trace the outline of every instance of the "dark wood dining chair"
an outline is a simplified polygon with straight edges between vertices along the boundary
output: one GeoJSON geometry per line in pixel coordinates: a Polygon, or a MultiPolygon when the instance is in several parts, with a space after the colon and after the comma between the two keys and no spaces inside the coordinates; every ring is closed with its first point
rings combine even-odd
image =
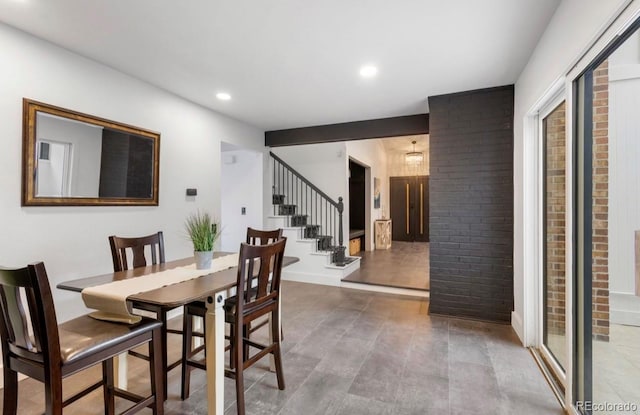
{"type": "MultiPolygon", "coordinates": [[[[202,318],[204,328],[204,319],[206,312],[206,304],[202,301],[196,301],[185,306],[183,317],[183,336],[182,373],[183,385],[181,393],[181,397],[184,401],[189,395],[190,383],[190,377],[188,373],[191,369],[183,363],[186,359],[198,354],[204,349],[204,344],[192,349],[192,336],[204,337],[204,332],[195,332],[193,325],[193,318],[198,317],[202,318]]],[[[249,227],[247,227],[246,243],[250,245],[264,245],[272,243],[282,239],[283,229],[269,230],[259,230],[249,227]]],[[[244,336],[249,338],[251,333],[267,324],[269,320],[265,320],[253,326],[250,324],[243,327],[244,336]]],[[[232,309],[235,305],[235,295],[226,299],[224,306],[225,310],[232,309]]],[[[230,354],[230,367],[233,368],[234,362],[230,354]]],[[[245,349],[245,354],[248,353],[248,345],[245,349]]],[[[281,329],[281,341],[283,338],[283,332],[281,329]]]]}
{"type": "MultiPolygon", "coordinates": [[[[274,230],[259,230],[247,227],[246,243],[250,245],[262,245],[271,244],[283,238],[283,231],[281,228],[274,230]]],[[[243,327],[245,331],[245,337],[249,337],[251,333],[259,329],[268,323],[268,319],[260,322],[243,327]]],[[[228,308],[234,307],[235,297],[231,297],[226,300],[225,305],[228,308]]],[[[284,340],[283,332],[282,329],[280,339],[284,340]]]]}
{"type": "Polygon", "coordinates": [[[161,370],[161,322],[145,317],[139,323],[128,325],[100,321],[85,315],[58,325],[51,291],[44,264],[40,262],[20,269],[0,269],[0,330],[3,359],[4,388],[3,415],[16,415],[18,403],[18,373],[22,373],[45,384],[45,415],[61,415],[63,408],[102,386],[105,414],[114,414],[116,395],[136,403],[124,413],[132,414],[151,406],[154,415],[163,415],[163,393],[161,370]],[[146,398],[114,387],[113,357],[149,342],[151,355],[150,372],[151,394],[146,398]],[[62,379],[100,363],[102,364],[102,380],[63,400],[62,379]]]}
{"type": "Polygon", "coordinates": [[[264,245],[271,244],[281,239],[282,239],[283,229],[269,230],[259,230],[249,227],[248,226],[246,237],[246,243],[250,245],[264,245]]]}
{"type": "MultiPolygon", "coordinates": [[[[150,253],[152,265],[165,263],[165,258],[163,234],[161,231],[151,235],[140,237],[127,237],[109,236],[109,240],[112,256],[114,272],[124,271],[129,269],[129,259],[128,252],[130,252],[131,264],[132,268],[144,267],[148,265],[146,251],[150,253]]],[[[161,340],[163,349],[162,364],[165,381],[165,398],[167,390],[166,380],[167,372],[181,364],[180,360],[170,363],[169,365],[167,355],[167,333],[182,335],[184,331],[177,329],[170,329],[167,324],[167,313],[176,308],[134,303],[133,308],[150,312],[155,313],[155,318],[161,321],[163,325],[161,340]]],[[[149,356],[138,352],[139,351],[130,350],[129,354],[145,360],[149,360],[149,356]]]]}
{"type": "MultiPolygon", "coordinates": [[[[258,245],[241,244],[236,285],[236,301],[233,308],[225,308],[225,321],[231,325],[231,353],[234,364],[232,368],[225,370],[225,376],[235,379],[237,400],[237,413],[241,415],[245,414],[243,371],[267,355],[273,354],[279,390],[284,390],[285,384],[282,365],[279,330],[280,307],[279,292],[286,237],[272,244],[258,245]],[[271,343],[266,345],[258,343],[244,336],[243,331],[235,328],[249,325],[253,321],[265,315],[270,315],[272,322],[271,343]],[[244,344],[259,351],[252,356],[244,353],[244,344]]],[[[189,396],[189,380],[191,368],[206,369],[204,360],[193,360],[194,356],[186,346],[189,330],[185,328],[185,342],[183,352],[183,399],[189,396]]]]}
{"type": "Polygon", "coordinates": [[[114,272],[124,271],[129,269],[129,264],[127,252],[129,249],[132,254],[132,268],[142,267],[147,266],[147,261],[145,253],[146,246],[150,248],[151,258],[151,264],[165,263],[165,259],[163,233],[161,231],[154,234],[142,237],[126,237],[110,236],[109,239],[112,255],[114,272]]]}

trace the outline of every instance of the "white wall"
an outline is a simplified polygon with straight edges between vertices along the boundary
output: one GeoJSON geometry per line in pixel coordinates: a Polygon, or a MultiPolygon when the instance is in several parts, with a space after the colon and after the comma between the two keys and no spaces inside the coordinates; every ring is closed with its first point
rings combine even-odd
{"type": "MultiPolygon", "coordinates": [[[[514,310],[511,323],[523,342],[530,345],[534,338],[530,321],[525,321],[525,284],[535,278],[536,244],[536,219],[537,205],[536,156],[537,148],[532,140],[525,142],[525,121],[528,114],[540,105],[540,101],[553,85],[566,74],[608,24],[626,0],[564,0],[560,4],[527,64],[515,84],[514,151],[514,310]]],[[[526,316],[531,320],[534,316],[526,316]]]]}
{"type": "Polygon", "coordinates": [[[637,113],[640,106],[640,32],[637,32],[609,57],[609,238],[609,288],[611,292],[629,294],[635,294],[635,231],[640,230],[640,173],[637,168],[640,158],[640,118],[637,113]]]}
{"type": "Polygon", "coordinates": [[[263,220],[262,193],[263,179],[262,152],[242,150],[222,151],[221,182],[221,223],[222,227],[221,240],[221,247],[222,251],[237,252],[241,242],[246,242],[246,231],[248,226],[257,229],[262,229],[263,220]],[[241,214],[242,207],[246,207],[246,215],[241,214]]]}
{"type": "Polygon", "coordinates": [[[37,117],[37,127],[36,136],[37,140],[48,140],[71,144],[71,180],[70,195],[81,197],[98,197],[99,189],[102,143],[102,128],[92,126],[82,123],[69,121],[39,113],[37,117]]]}
{"type": "MultiPolygon", "coordinates": [[[[219,215],[222,197],[220,185],[220,144],[222,140],[262,152],[264,136],[262,131],[189,102],[143,82],[4,25],[0,24],[0,116],[2,120],[0,124],[0,188],[3,196],[0,200],[0,263],[4,266],[19,266],[41,260],[45,262],[52,287],[61,281],[110,272],[112,265],[107,238],[110,234],[127,235],[144,235],[160,230],[164,230],[167,259],[171,260],[192,255],[192,249],[182,230],[184,217],[198,208],[219,215]],[[156,131],[161,132],[159,200],[159,207],[20,207],[21,173],[22,102],[24,97],[156,131]],[[185,197],[187,187],[198,188],[198,197],[185,197]]],[[[63,321],[85,311],[79,294],[53,289],[59,320],[63,321]]]]}
{"type": "MultiPolygon", "coordinates": [[[[389,176],[387,170],[387,156],[384,146],[380,140],[375,139],[373,140],[359,140],[346,142],[346,147],[347,157],[353,159],[361,164],[370,168],[370,174],[368,186],[370,196],[364,207],[369,210],[369,221],[366,226],[366,234],[365,243],[367,246],[363,249],[370,250],[375,249],[375,240],[373,233],[373,221],[382,218],[383,211],[388,218],[389,212],[389,176]],[[381,187],[381,204],[380,209],[373,209],[373,187],[373,178],[379,178],[381,187]]],[[[348,196],[345,205],[345,212],[349,212],[348,196]]],[[[347,175],[346,185],[348,190],[348,177],[347,175]]]]}

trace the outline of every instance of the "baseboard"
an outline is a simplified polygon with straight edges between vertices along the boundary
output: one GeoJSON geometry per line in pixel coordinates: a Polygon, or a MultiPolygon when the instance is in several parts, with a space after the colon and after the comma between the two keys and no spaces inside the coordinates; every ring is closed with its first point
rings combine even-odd
{"type": "Polygon", "coordinates": [[[355,283],[341,281],[340,277],[330,277],[296,271],[295,273],[286,273],[283,271],[282,276],[282,280],[332,286],[353,289],[390,294],[416,297],[423,298],[429,298],[429,291],[416,290],[401,288],[381,286],[369,284],[355,283]]]}
{"type": "Polygon", "coordinates": [[[409,296],[421,298],[429,298],[429,291],[384,286],[369,284],[348,282],[342,281],[339,287],[367,291],[391,294],[398,295],[409,296]]]}
{"type": "Polygon", "coordinates": [[[525,342],[523,321],[520,315],[513,311],[511,314],[511,323],[512,327],[516,333],[520,340],[522,344],[526,346],[525,342]]]}

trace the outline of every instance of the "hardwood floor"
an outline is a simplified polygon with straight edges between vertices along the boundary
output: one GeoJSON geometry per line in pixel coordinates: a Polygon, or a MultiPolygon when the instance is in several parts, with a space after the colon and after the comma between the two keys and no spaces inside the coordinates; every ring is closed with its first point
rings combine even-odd
{"type": "MultiPolygon", "coordinates": [[[[245,372],[247,414],[398,414],[427,414],[550,415],[563,413],[529,352],[521,346],[510,326],[428,316],[428,300],[333,287],[283,281],[284,368],[287,389],[278,391],[275,374],[268,371],[267,358],[245,372]]],[[[193,370],[191,398],[180,401],[180,369],[175,369],[169,373],[169,396],[164,408],[167,414],[206,414],[205,372],[193,370]]],[[[40,382],[25,380],[20,383],[19,415],[42,414],[44,397],[40,382]]],[[[86,398],[69,406],[65,415],[93,415],[102,413],[102,392],[98,390],[86,398]]],[[[133,391],[142,391],[148,387],[148,369],[140,359],[131,359],[129,379],[133,391]]],[[[76,375],[65,382],[66,396],[81,385],[96,379],[100,371],[96,370],[89,375],[76,375]]],[[[225,379],[225,414],[235,414],[235,393],[232,379],[225,379]]],[[[171,336],[170,355],[177,358],[180,351],[177,336],[171,336]]],[[[266,336],[266,329],[261,329],[255,335],[266,336]]]]}
{"type": "Polygon", "coordinates": [[[389,250],[362,251],[358,254],[361,258],[360,269],[345,277],[342,281],[421,290],[429,290],[429,242],[409,242],[393,241],[389,250]]]}

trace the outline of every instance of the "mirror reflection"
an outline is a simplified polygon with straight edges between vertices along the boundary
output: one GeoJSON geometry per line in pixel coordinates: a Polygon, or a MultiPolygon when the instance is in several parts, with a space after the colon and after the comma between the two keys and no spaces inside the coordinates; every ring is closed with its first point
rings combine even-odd
{"type": "Polygon", "coordinates": [[[127,134],[95,125],[66,119],[42,112],[37,112],[36,147],[37,157],[36,180],[36,196],[40,197],[139,198],[152,198],[153,139],[131,134],[127,134]]]}
{"type": "Polygon", "coordinates": [[[25,116],[23,190],[23,205],[157,205],[159,134],[122,124],[24,99],[25,116]]]}

